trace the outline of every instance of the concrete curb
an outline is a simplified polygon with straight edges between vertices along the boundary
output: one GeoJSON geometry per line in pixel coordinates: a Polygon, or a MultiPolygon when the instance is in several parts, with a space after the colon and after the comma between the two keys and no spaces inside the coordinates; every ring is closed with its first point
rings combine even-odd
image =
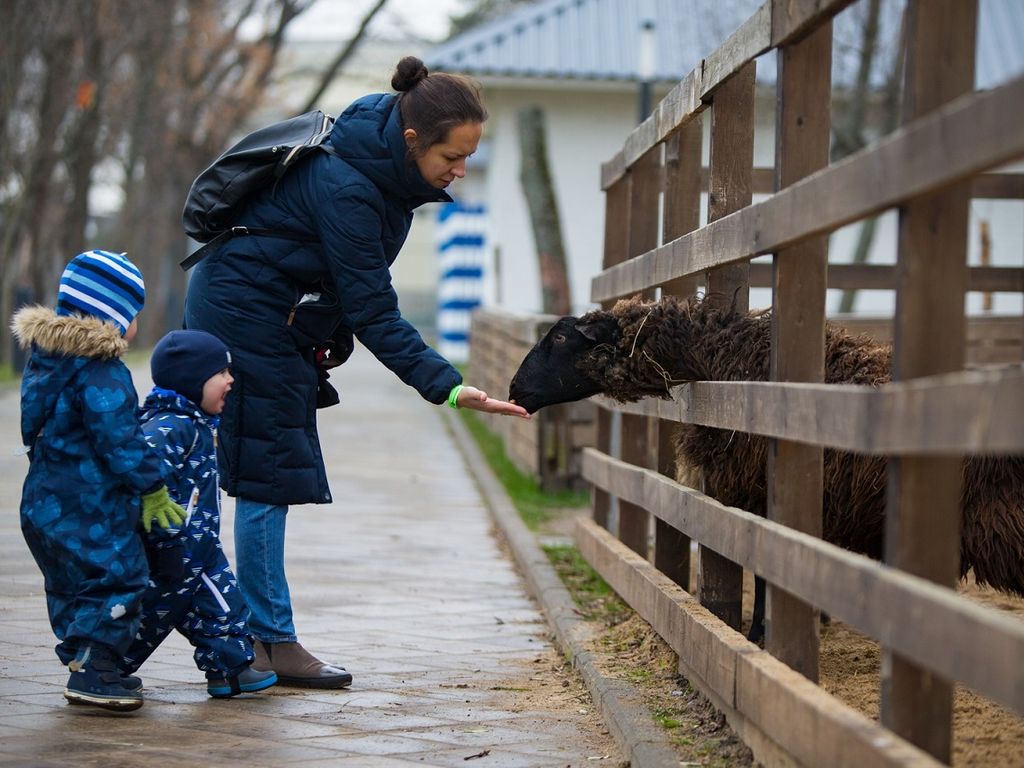
{"type": "Polygon", "coordinates": [[[638,691],[628,683],[603,676],[583,644],[594,635],[590,626],[577,615],[574,602],[533,535],[525,526],[503,488],[494,476],[473,439],[457,415],[445,410],[444,418],[490,511],[508,543],[532,593],[541,605],[561,649],[581,675],[611,734],[633,768],[679,768],[679,758],[662,730],[656,726],[638,691]]]}

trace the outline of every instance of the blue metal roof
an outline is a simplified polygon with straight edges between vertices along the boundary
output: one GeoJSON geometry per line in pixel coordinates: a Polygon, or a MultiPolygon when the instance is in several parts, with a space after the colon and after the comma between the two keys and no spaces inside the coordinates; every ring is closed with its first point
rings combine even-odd
{"type": "MultiPolygon", "coordinates": [[[[477,75],[536,78],[639,81],[641,26],[646,19],[654,21],[654,81],[676,82],[699,62],[703,54],[715,49],[749,13],[708,12],[713,5],[705,0],[543,0],[464,33],[429,51],[424,58],[429,67],[477,75]]],[[[755,9],[761,0],[742,0],[743,11],[755,9]]]]}
{"type": "MultiPolygon", "coordinates": [[[[654,81],[677,82],[695,67],[763,4],[761,0],[543,0],[456,36],[426,53],[424,58],[429,67],[473,75],[518,78],[602,80],[635,82],[640,80],[641,27],[648,18],[654,22],[654,81]]],[[[1024,0],[979,0],[977,67],[977,87],[988,88],[1024,73],[1024,0]]],[[[859,2],[836,18],[834,76],[836,82],[851,82],[857,67],[860,19],[864,11],[859,2]]],[[[905,0],[883,0],[879,50],[871,80],[881,86],[892,61],[905,0]]],[[[759,63],[758,78],[766,82],[774,82],[774,68],[770,59],[759,63]]]]}

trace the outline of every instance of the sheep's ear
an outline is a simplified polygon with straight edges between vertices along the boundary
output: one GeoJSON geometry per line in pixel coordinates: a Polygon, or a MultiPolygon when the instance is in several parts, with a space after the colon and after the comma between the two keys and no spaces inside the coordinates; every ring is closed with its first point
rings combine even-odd
{"type": "Polygon", "coordinates": [[[587,323],[577,323],[574,328],[589,340],[596,342],[600,340],[601,327],[599,323],[593,322],[587,323]]]}

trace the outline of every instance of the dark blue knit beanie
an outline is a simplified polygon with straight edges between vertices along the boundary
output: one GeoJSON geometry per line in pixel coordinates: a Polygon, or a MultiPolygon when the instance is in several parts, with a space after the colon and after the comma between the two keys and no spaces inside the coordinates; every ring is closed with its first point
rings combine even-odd
{"type": "Polygon", "coordinates": [[[208,379],[232,364],[229,349],[215,335],[199,330],[175,330],[164,336],[155,347],[151,359],[151,372],[153,381],[156,386],[176,392],[199,406],[202,401],[203,387],[208,379]]]}

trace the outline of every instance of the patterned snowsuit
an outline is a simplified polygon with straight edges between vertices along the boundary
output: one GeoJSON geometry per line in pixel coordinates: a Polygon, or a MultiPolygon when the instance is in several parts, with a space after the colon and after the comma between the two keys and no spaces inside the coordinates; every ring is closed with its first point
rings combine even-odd
{"type": "Polygon", "coordinates": [[[60,316],[44,306],[21,309],[14,318],[15,335],[32,350],[21,382],[21,428],[23,444],[29,447],[30,466],[22,489],[21,526],[26,541],[44,577],[50,623],[60,642],[55,649],[63,664],[72,660],[79,648],[91,643],[105,646],[117,654],[123,653],[135,636],[148,570],[139,530],[140,495],[164,485],[156,458],[146,444],[137,419],[138,400],[130,373],[119,357],[128,346],[115,326],[92,317],[60,316]]]}
{"type": "Polygon", "coordinates": [[[219,539],[220,509],[216,447],[217,421],[183,396],[169,390],[154,388],[143,405],[141,420],[146,439],[159,458],[163,475],[172,497],[191,514],[183,528],[155,529],[146,536],[146,551],[150,559],[151,579],[143,601],[142,619],[137,638],[124,655],[122,667],[127,673],[138,669],[172,630],[177,629],[193,644],[196,665],[210,677],[234,676],[251,664],[254,657],[248,627],[248,609],[225,556],[219,539]]]}

